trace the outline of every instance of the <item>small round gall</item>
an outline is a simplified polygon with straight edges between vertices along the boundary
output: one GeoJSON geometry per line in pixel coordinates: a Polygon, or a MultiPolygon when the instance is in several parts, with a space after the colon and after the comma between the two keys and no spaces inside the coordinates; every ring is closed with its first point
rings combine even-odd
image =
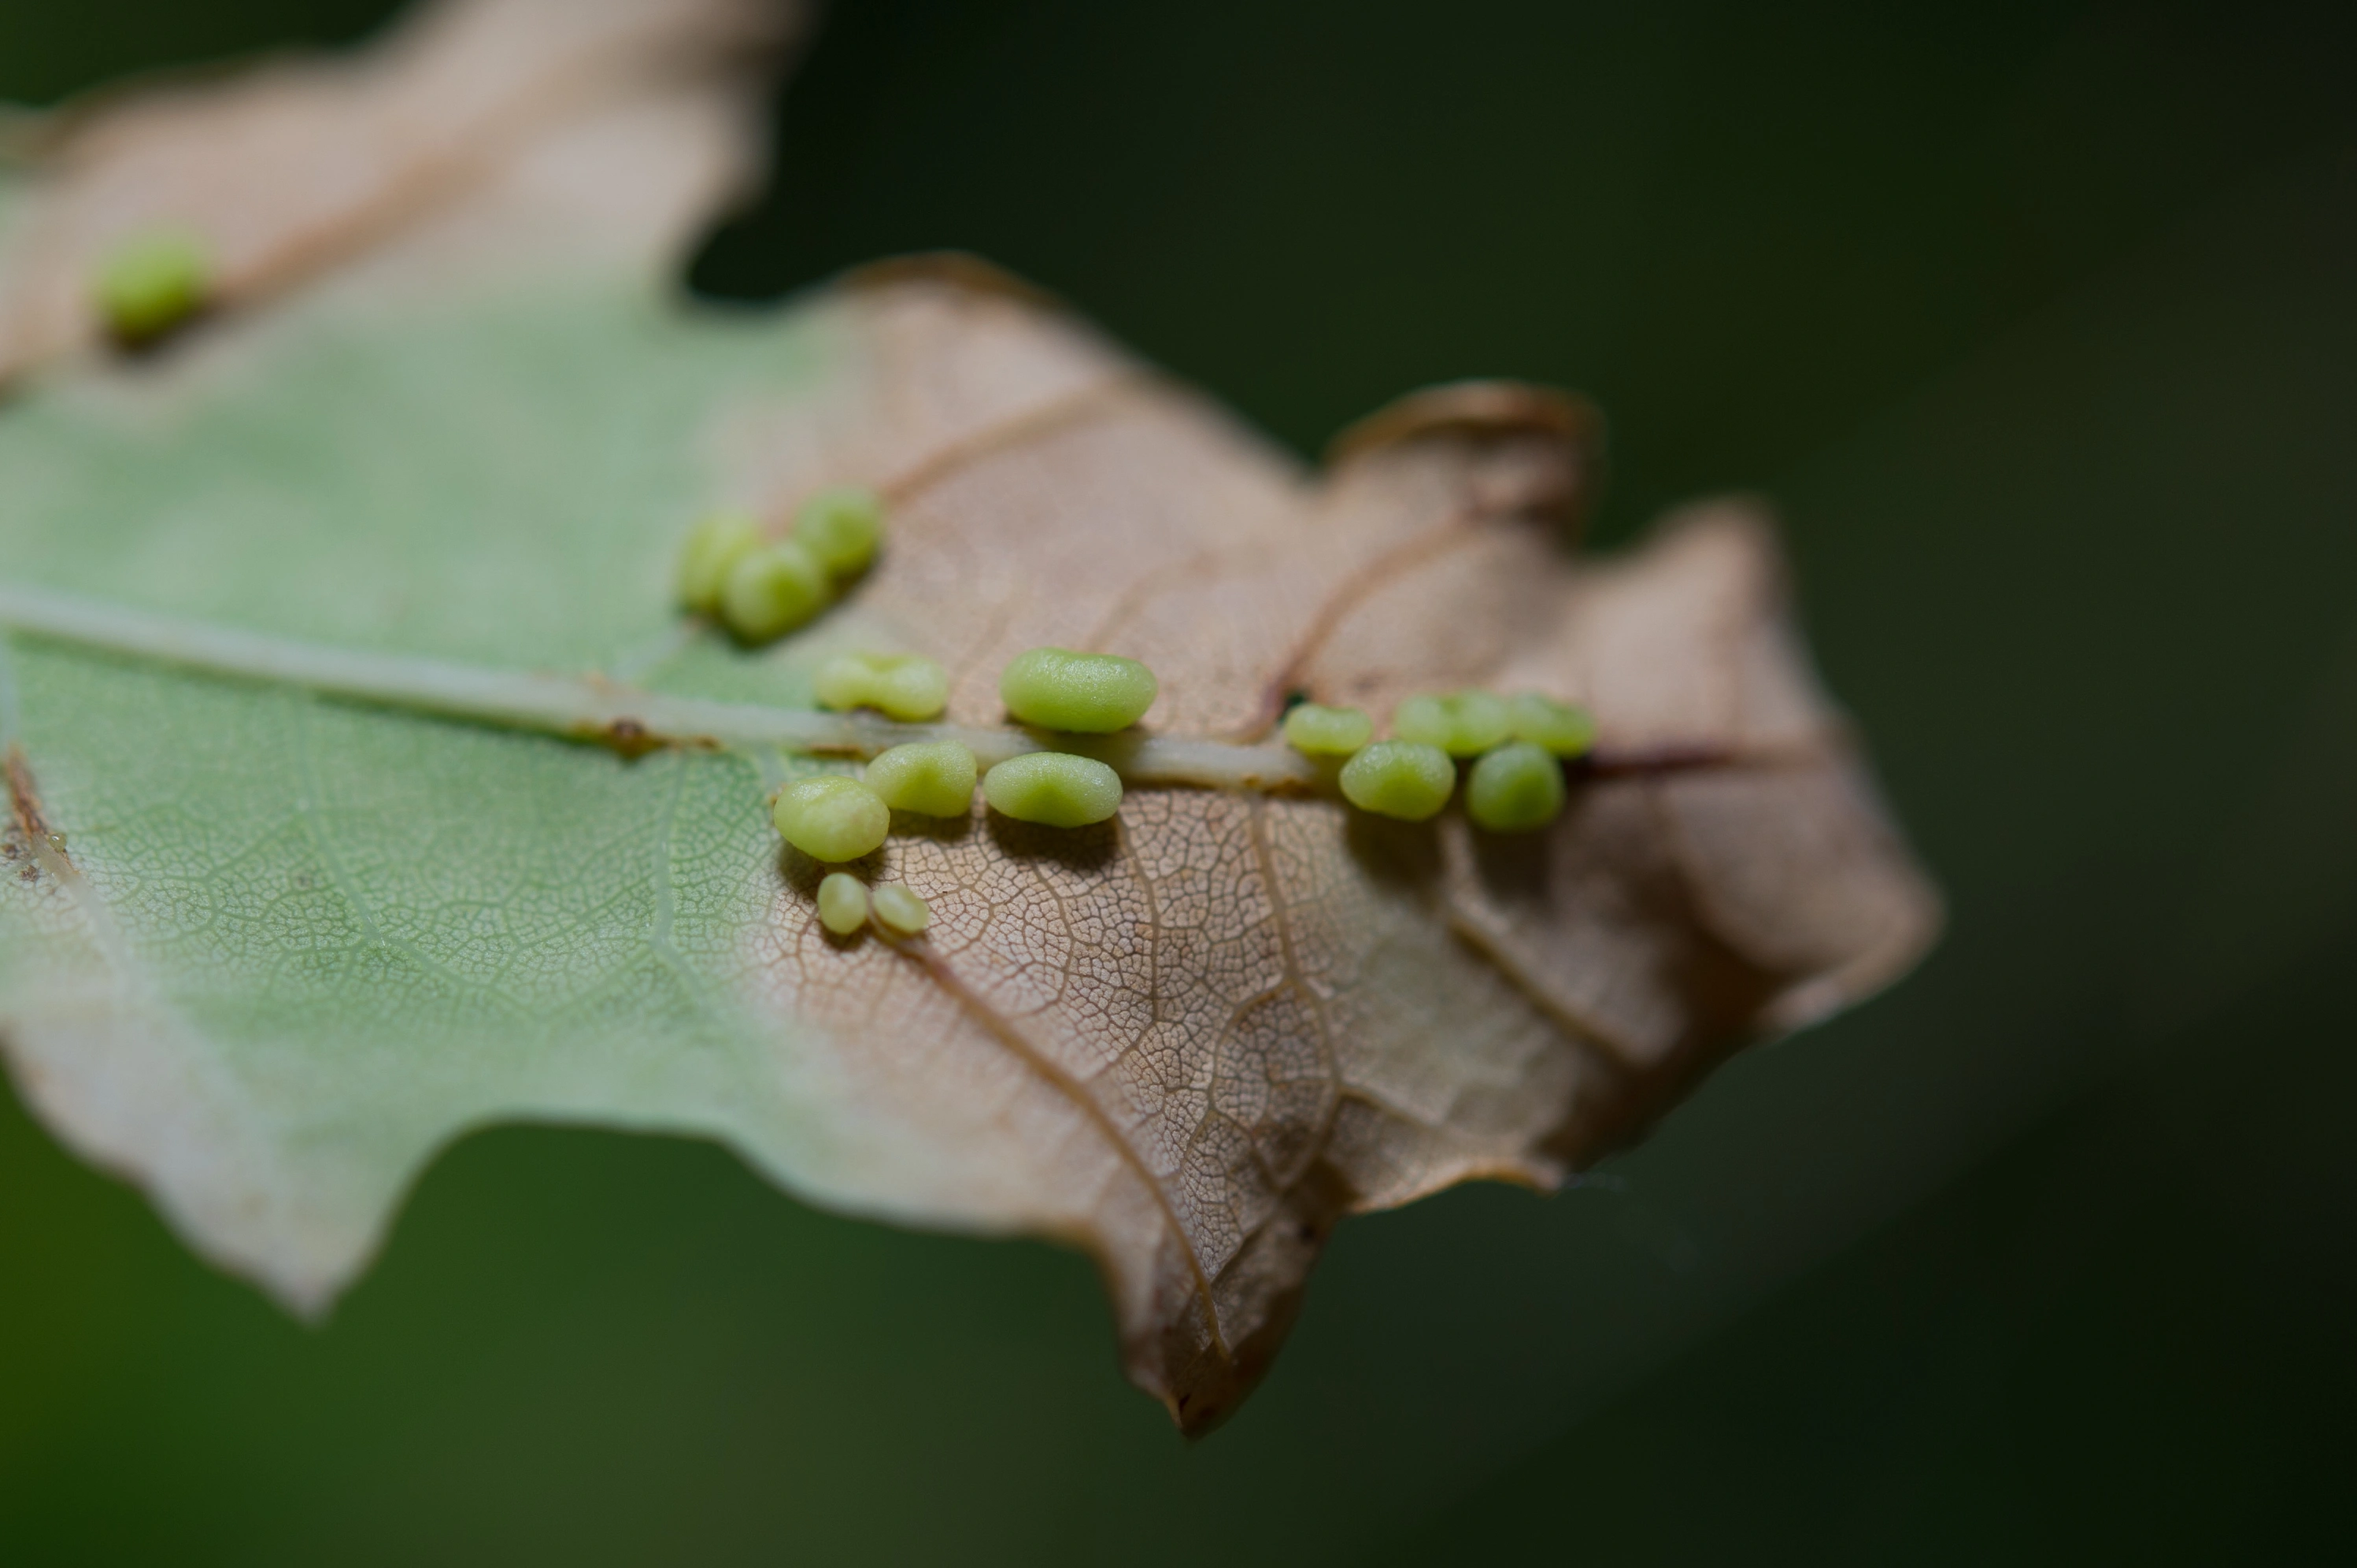
{"type": "Polygon", "coordinates": [[[931,910],[926,901],[903,884],[888,883],[874,889],[873,901],[876,917],[886,928],[901,934],[913,936],[923,932],[930,925],[931,910]]]}
{"type": "Polygon", "coordinates": [[[767,642],[807,622],[828,604],[833,589],[823,568],[805,548],[791,540],[763,545],[734,562],[725,579],[720,604],[721,618],[729,630],[746,642],[767,642]]]}
{"type": "Polygon", "coordinates": [[[1545,827],[1560,814],[1566,798],[1562,764],[1556,754],[1535,743],[1517,740],[1483,756],[1472,768],[1467,784],[1467,813],[1478,826],[1494,832],[1528,832],[1545,827]]]}
{"type": "Polygon", "coordinates": [[[814,681],[813,693],[820,706],[842,712],[866,705],[900,722],[920,722],[938,717],[946,706],[949,686],[947,672],[940,663],[918,654],[849,652],[831,656],[821,667],[814,681]]]}
{"type": "Polygon", "coordinates": [[[1510,730],[1515,739],[1537,745],[1560,758],[1582,756],[1593,747],[1596,736],[1595,721],[1586,709],[1534,693],[1522,693],[1509,698],[1510,730]]]}
{"type": "Polygon", "coordinates": [[[977,781],[978,766],[971,749],[955,741],[903,744],[888,748],[866,764],[866,783],[893,810],[937,817],[966,816],[977,781]]]}
{"type": "Polygon", "coordinates": [[[840,487],[813,493],[797,510],[792,534],[834,577],[846,578],[866,571],[878,550],[883,533],[883,507],[875,492],[857,487],[840,487]]]}
{"type": "Polygon", "coordinates": [[[1124,794],[1120,778],[1113,768],[1097,760],[1067,754],[1041,752],[1023,755],[994,766],[983,778],[983,791],[991,808],[1014,820],[1062,828],[1076,828],[1105,821],[1115,814],[1124,794]]]}
{"type": "Polygon", "coordinates": [[[848,935],[859,929],[866,921],[869,912],[869,896],[865,886],[855,875],[840,871],[828,874],[820,883],[817,895],[817,908],[821,924],[829,931],[838,935],[848,935]]]}
{"type": "Polygon", "coordinates": [[[155,341],[191,317],[204,306],[210,283],[210,265],[205,248],[192,236],[169,231],[134,235],[119,243],[104,257],[92,286],[93,301],[107,328],[118,341],[135,346],[155,341]]]}
{"type": "Polygon", "coordinates": [[[680,604],[689,611],[714,617],[719,612],[723,588],[729,573],[738,561],[760,548],[762,540],[758,524],[751,517],[738,512],[724,511],[707,515],[691,531],[682,547],[679,559],[677,590],[680,604]]]}
{"type": "Polygon", "coordinates": [[[1369,744],[1373,736],[1373,722],[1363,711],[1354,707],[1339,707],[1303,703],[1285,714],[1282,728],[1286,741],[1297,750],[1309,756],[1349,756],[1369,744]]]}
{"type": "Polygon", "coordinates": [[[1083,653],[1051,647],[1032,649],[1010,660],[1002,672],[999,690],[1009,714],[1020,723],[1055,731],[1092,734],[1113,733],[1137,722],[1153,703],[1159,689],[1155,676],[1142,662],[1114,655],[1083,653]]]}
{"type": "Polygon", "coordinates": [[[1396,739],[1376,742],[1355,754],[1340,771],[1340,784],[1346,800],[1364,811],[1405,821],[1420,822],[1440,812],[1457,783],[1455,766],[1446,752],[1432,745],[1396,739]]]}
{"type": "Polygon", "coordinates": [[[889,830],[889,809],[876,792],[860,781],[835,774],[818,774],[796,779],[780,790],[772,804],[772,821],[786,841],[821,863],[843,863],[859,859],[883,845],[889,830]]]}
{"type": "Polygon", "coordinates": [[[1453,693],[1418,694],[1403,700],[1394,711],[1391,726],[1395,739],[1436,746],[1453,757],[1477,757],[1510,738],[1510,713],[1506,701],[1493,693],[1475,689],[1453,693]]]}

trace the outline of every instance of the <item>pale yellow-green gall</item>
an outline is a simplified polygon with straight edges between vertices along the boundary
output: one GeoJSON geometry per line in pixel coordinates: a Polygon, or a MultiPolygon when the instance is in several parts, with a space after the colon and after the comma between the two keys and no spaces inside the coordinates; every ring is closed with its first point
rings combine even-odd
{"type": "Polygon", "coordinates": [[[759,549],[763,542],[757,521],[742,513],[723,511],[706,516],[690,532],[681,550],[678,578],[678,596],[683,607],[707,616],[718,613],[723,588],[729,573],[738,561],[759,549]]]}
{"type": "Polygon", "coordinates": [[[136,344],[156,339],[181,324],[205,305],[210,266],[202,245],[190,235],[160,231],[135,236],[118,244],[103,260],[93,285],[95,303],[109,330],[121,341],[136,344]]]}
{"type": "Polygon", "coordinates": [[[1593,747],[1596,733],[1594,720],[1586,709],[1534,693],[1523,693],[1509,698],[1510,729],[1514,738],[1542,746],[1559,758],[1582,756],[1593,747]]]}
{"type": "Polygon", "coordinates": [[[845,872],[833,872],[823,878],[818,888],[817,906],[820,921],[826,929],[837,935],[849,935],[866,924],[869,911],[869,896],[866,887],[857,877],[845,872]]]}
{"type": "Polygon", "coordinates": [[[1032,649],[1009,661],[1000,677],[1000,691],[1007,710],[1018,722],[1053,730],[1093,734],[1115,732],[1136,722],[1153,703],[1159,688],[1154,675],[1142,662],[1114,655],[1082,653],[1050,647],[1032,649]]]}
{"type": "Polygon", "coordinates": [[[1354,755],[1340,773],[1340,789],[1351,803],[1371,813],[1419,822],[1437,814],[1445,807],[1456,782],[1456,767],[1445,751],[1429,744],[1394,739],[1373,743],[1354,755]]]}
{"type": "Polygon", "coordinates": [[[902,722],[920,722],[937,717],[946,706],[949,685],[948,675],[941,664],[917,654],[844,653],[830,657],[821,667],[814,681],[814,695],[822,707],[841,711],[866,705],[902,722]]]}
{"type": "Polygon", "coordinates": [[[891,809],[938,817],[963,816],[968,813],[977,779],[977,763],[971,750],[957,741],[905,744],[888,748],[867,764],[865,781],[891,809]]]}
{"type": "Polygon", "coordinates": [[[766,642],[807,622],[828,604],[833,589],[824,569],[805,548],[792,541],[764,544],[736,561],[726,576],[720,604],[721,618],[730,631],[748,642],[766,642]]]}
{"type": "Polygon", "coordinates": [[[930,925],[931,912],[928,903],[903,884],[893,883],[878,886],[872,894],[876,918],[890,929],[908,935],[920,934],[930,925]]]}
{"type": "Polygon", "coordinates": [[[792,536],[813,554],[828,571],[842,578],[855,575],[870,565],[883,537],[883,512],[880,499],[866,489],[847,487],[822,490],[810,497],[797,511],[792,536]]]}
{"type": "Polygon", "coordinates": [[[1306,703],[1296,705],[1285,714],[1282,727],[1285,739],[1298,751],[1312,756],[1349,756],[1365,746],[1373,738],[1372,720],[1362,711],[1353,707],[1335,707],[1306,703]]]}
{"type": "Polygon", "coordinates": [[[1509,738],[1510,711],[1504,698],[1477,689],[1447,693],[1418,694],[1403,700],[1394,711],[1391,728],[1396,739],[1437,746],[1454,757],[1480,756],[1509,738]]]}
{"type": "Polygon", "coordinates": [[[996,765],[984,776],[983,791],[992,808],[1015,820],[1063,828],[1074,828],[1103,822],[1116,813],[1124,790],[1117,772],[1102,762],[1072,755],[1043,752],[1023,755],[996,765]]]}
{"type": "Polygon", "coordinates": [[[845,777],[829,774],[806,777],[789,783],[779,792],[772,805],[773,822],[786,841],[820,862],[841,863],[859,859],[883,845],[889,829],[889,810],[882,799],[864,783],[845,777]]]}
{"type": "Polygon", "coordinates": [[[1467,780],[1467,813],[1478,826],[1497,832],[1534,832],[1553,822],[1565,805],[1566,790],[1561,760],[1544,746],[1527,741],[1514,741],[1486,755],[1474,765],[1467,780]]]}

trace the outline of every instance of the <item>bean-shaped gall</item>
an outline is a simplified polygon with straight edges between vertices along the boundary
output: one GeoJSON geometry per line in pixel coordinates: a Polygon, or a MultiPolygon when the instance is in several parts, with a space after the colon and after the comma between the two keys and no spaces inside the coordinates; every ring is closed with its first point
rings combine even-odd
{"type": "Polygon", "coordinates": [[[1330,706],[1304,703],[1290,709],[1285,715],[1282,727],[1285,739],[1297,750],[1310,756],[1348,756],[1366,746],[1373,738],[1373,723],[1368,714],[1356,707],[1330,706]]]}
{"type": "Polygon", "coordinates": [[[210,263],[203,246],[190,235],[164,231],[136,235],[123,242],[106,255],[93,282],[94,302],[109,331],[120,341],[136,345],[158,338],[190,317],[204,305],[210,284],[210,263]]]}
{"type": "Polygon", "coordinates": [[[1593,747],[1597,731],[1593,717],[1584,707],[1559,702],[1536,693],[1522,693],[1509,698],[1510,728],[1513,738],[1540,746],[1559,758],[1582,756],[1593,747]]]}
{"type": "Polygon", "coordinates": [[[866,887],[857,877],[844,872],[833,872],[823,878],[818,888],[817,906],[820,921],[826,929],[837,935],[849,935],[866,923],[869,912],[869,896],[866,887]]]}
{"type": "Polygon", "coordinates": [[[1340,786],[1351,803],[1368,812],[1411,822],[1425,821],[1441,811],[1456,785],[1456,767],[1445,751],[1429,744],[1394,739],[1373,743],[1355,754],[1340,771],[1340,786]]]}
{"type": "Polygon", "coordinates": [[[905,935],[920,934],[930,925],[931,910],[927,902],[903,884],[888,883],[874,889],[873,903],[877,918],[888,929],[905,935]]]}
{"type": "Polygon", "coordinates": [[[1139,661],[1114,655],[1083,653],[1050,647],[1031,649],[1009,661],[1001,673],[1000,693],[1009,714],[1021,723],[1056,731],[1095,734],[1115,732],[1135,723],[1154,702],[1159,687],[1151,671],[1139,661]]]}
{"type": "Polygon", "coordinates": [[[1447,693],[1422,693],[1403,700],[1394,711],[1391,728],[1396,739],[1436,746],[1454,757],[1477,757],[1510,738],[1510,712],[1504,698],[1484,691],[1466,690],[1447,693]]]}
{"type": "Polygon", "coordinates": [[[792,534],[829,572],[839,577],[850,577],[866,569],[877,553],[883,536],[883,507],[875,492],[857,487],[843,487],[816,491],[797,510],[792,534]]]}
{"type": "Polygon", "coordinates": [[[678,598],[683,607],[705,616],[717,615],[727,575],[737,562],[759,549],[763,541],[758,523],[749,515],[723,510],[705,516],[689,533],[681,550],[678,572],[678,598]]]}
{"type": "Polygon", "coordinates": [[[1101,761],[1067,754],[1041,752],[1019,756],[992,767],[983,779],[984,795],[992,808],[1015,820],[1062,828],[1076,828],[1105,821],[1116,812],[1124,792],[1118,773],[1101,761]]]}
{"type": "Polygon", "coordinates": [[[821,707],[840,711],[866,706],[901,722],[920,722],[937,717],[946,706],[950,680],[940,663],[918,654],[849,652],[832,656],[821,666],[814,682],[814,694],[821,707]]]}
{"type": "Polygon", "coordinates": [[[767,642],[807,622],[828,604],[833,587],[823,566],[802,545],[791,540],[763,545],[735,562],[726,577],[721,598],[721,618],[730,631],[748,642],[767,642]]]}
{"type": "Polygon", "coordinates": [[[890,809],[937,817],[965,816],[970,810],[978,771],[974,755],[963,745],[954,741],[905,744],[888,748],[866,764],[865,781],[890,809]]]}
{"type": "Polygon", "coordinates": [[[1542,746],[1517,740],[1483,756],[1472,768],[1467,784],[1467,812],[1478,826],[1495,832],[1525,832],[1544,828],[1557,817],[1565,805],[1566,790],[1561,759],[1542,746]]]}
{"type": "Polygon", "coordinates": [[[877,793],[862,782],[841,775],[821,774],[796,779],[780,789],[772,805],[773,822],[786,841],[821,862],[840,863],[856,860],[882,846],[889,829],[889,809],[877,793]]]}

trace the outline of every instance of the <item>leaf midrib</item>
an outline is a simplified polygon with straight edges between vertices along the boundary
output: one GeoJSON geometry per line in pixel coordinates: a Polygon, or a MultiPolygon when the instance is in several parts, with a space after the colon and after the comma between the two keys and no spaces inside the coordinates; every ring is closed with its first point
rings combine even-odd
{"type": "Polygon", "coordinates": [[[1308,759],[1281,745],[1248,746],[1205,737],[1128,734],[1108,736],[1053,735],[1014,727],[897,724],[869,715],[712,701],[641,691],[606,680],[499,670],[428,657],[346,649],[142,610],[39,587],[0,582],[0,628],[224,679],[302,690],[328,698],[604,745],[627,752],[661,748],[781,750],[865,757],[905,742],[954,740],[968,746],[984,768],[1034,750],[1070,751],[1103,759],[1133,784],[1189,785],[1257,792],[1298,792],[1318,789],[1322,775],[1308,759]]]}

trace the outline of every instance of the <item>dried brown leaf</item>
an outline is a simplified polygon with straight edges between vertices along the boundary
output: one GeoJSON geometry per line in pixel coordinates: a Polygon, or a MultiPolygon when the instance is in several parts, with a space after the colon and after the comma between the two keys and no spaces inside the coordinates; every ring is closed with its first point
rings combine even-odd
{"type": "Polygon", "coordinates": [[[1351,814],[1333,803],[1206,790],[1134,791],[1116,823],[1078,834],[1022,827],[991,816],[894,842],[885,863],[933,902],[938,920],[922,950],[838,952],[806,913],[819,868],[795,855],[761,951],[779,1008],[813,1013],[853,1038],[878,1103],[934,1101],[944,1144],[984,1135],[949,1126],[978,1113],[997,1132],[1019,1101],[1026,1222],[1084,1239],[1103,1261],[1123,1312],[1133,1375],[1190,1427],[1217,1420],[1257,1378],[1335,1221],[1480,1176],[1548,1187],[1621,1144],[1727,1050],[1817,1016],[1885,983],[1920,953],[1937,925],[1936,901],[1892,834],[1791,635],[1770,529],[1747,502],[1696,508],[1627,560],[1580,563],[1566,536],[1597,467],[1591,416],[1540,390],[1483,382],[1420,394],[1370,421],[1312,478],[1188,392],[1135,367],[1028,294],[957,262],[854,279],[830,306],[866,372],[823,403],[734,433],[751,463],[737,487],[779,512],[816,485],[862,479],[895,491],[898,549],[857,598],[858,633],[931,653],[954,672],[953,718],[995,723],[996,669],[1019,650],[1047,642],[1146,659],[1163,677],[1151,726],[1259,739],[1290,693],[1383,711],[1411,689],[1483,683],[1582,701],[1597,714],[1605,766],[1545,835],[1485,835],[1456,813],[1417,827],[1351,814]]]}

